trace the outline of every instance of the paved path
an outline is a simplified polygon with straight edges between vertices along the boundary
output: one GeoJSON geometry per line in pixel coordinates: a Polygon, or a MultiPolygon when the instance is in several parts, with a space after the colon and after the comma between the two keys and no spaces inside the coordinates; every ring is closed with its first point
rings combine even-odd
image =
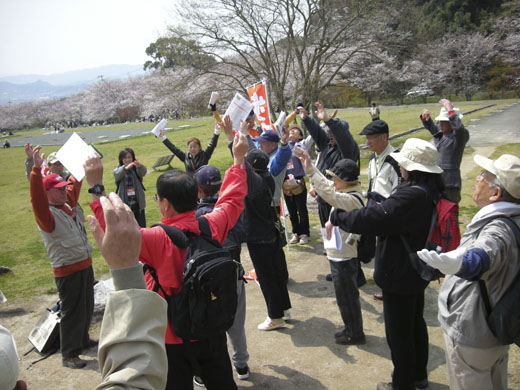
{"type": "MultiPolygon", "coordinates": [[[[116,130],[106,126],[97,130],[82,131],[82,128],[72,129],[67,129],[67,131],[62,133],[47,133],[25,137],[9,139],[12,147],[23,146],[26,142],[30,142],[32,145],[51,146],[60,146],[64,144],[74,132],[78,133],[88,144],[92,143],[95,144],[108,141],[149,134],[155,124],[150,123],[150,129],[128,129],[116,130]]],[[[194,127],[198,127],[200,126],[183,125],[179,126],[166,128],[166,130],[173,130],[194,127]]]]}
{"type": "Polygon", "coordinates": [[[472,120],[467,128],[470,133],[470,139],[466,147],[472,152],[471,155],[465,153],[461,166],[461,172],[463,179],[467,177],[468,173],[476,166],[473,160],[473,155],[476,153],[489,157],[498,146],[511,143],[520,143],[520,102],[516,102],[505,108],[486,115],[481,120],[472,120]]]}

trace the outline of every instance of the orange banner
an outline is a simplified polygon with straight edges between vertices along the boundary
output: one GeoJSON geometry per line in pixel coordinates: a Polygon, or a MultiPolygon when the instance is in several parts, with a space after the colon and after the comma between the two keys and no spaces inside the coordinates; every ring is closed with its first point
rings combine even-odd
{"type": "Polygon", "coordinates": [[[254,112],[259,125],[263,131],[267,130],[272,128],[270,120],[268,101],[267,92],[267,86],[263,83],[265,82],[261,82],[252,86],[248,87],[248,94],[253,107],[254,112]]]}

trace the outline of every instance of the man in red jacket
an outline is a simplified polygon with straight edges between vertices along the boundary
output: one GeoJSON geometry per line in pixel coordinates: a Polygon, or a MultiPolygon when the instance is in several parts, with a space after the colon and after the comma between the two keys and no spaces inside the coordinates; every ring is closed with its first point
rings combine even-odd
{"type": "MultiPolygon", "coordinates": [[[[193,389],[192,379],[194,375],[200,375],[208,389],[236,389],[227,348],[225,333],[210,339],[193,341],[186,345],[174,332],[169,322],[165,339],[168,361],[168,376],[166,389],[193,389]]],[[[244,207],[244,198],[247,192],[246,175],[244,163],[249,146],[244,135],[236,135],[233,145],[234,165],[226,172],[218,201],[213,211],[203,216],[209,223],[213,238],[223,243],[229,231],[235,224],[244,207]]],[[[183,171],[173,170],[162,174],[156,181],[157,192],[156,199],[162,216],[161,223],[200,234],[198,223],[195,214],[197,203],[198,185],[194,178],[183,171]]],[[[155,269],[161,286],[165,289],[167,294],[177,294],[182,283],[182,275],[185,258],[185,250],[175,246],[161,227],[141,228],[142,243],[139,260],[155,269]]],[[[92,208],[100,225],[104,229],[104,215],[98,198],[104,195],[104,189],[102,185],[103,167],[99,158],[90,158],[85,164],[86,179],[93,194],[92,208]]],[[[153,278],[147,273],[145,277],[148,289],[153,290],[155,286],[153,278]]]]}

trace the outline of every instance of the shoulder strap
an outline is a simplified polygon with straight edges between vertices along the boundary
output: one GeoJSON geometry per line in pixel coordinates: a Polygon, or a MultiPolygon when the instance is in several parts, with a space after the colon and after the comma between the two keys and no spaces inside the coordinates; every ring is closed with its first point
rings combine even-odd
{"type": "MultiPolygon", "coordinates": [[[[499,220],[503,222],[509,226],[515,237],[517,245],[520,249],[520,229],[518,226],[511,218],[503,216],[492,220],[492,221],[499,220]]],[[[483,299],[487,314],[489,315],[491,313],[492,309],[487,288],[484,280],[479,279],[479,285],[481,293],[483,299]]],[[[511,285],[517,283],[520,278],[520,271],[513,281],[511,285]]]]}
{"type": "MultiPolygon", "coordinates": [[[[387,163],[389,163],[394,169],[396,173],[399,178],[401,177],[401,173],[399,165],[397,161],[389,155],[388,154],[385,158],[384,162],[387,163]]],[[[397,149],[396,151],[398,151],[397,149]]]]}
{"type": "Polygon", "coordinates": [[[362,199],[357,193],[353,192],[349,192],[349,194],[353,196],[359,201],[363,208],[365,205],[362,199]]]}
{"type": "Polygon", "coordinates": [[[160,226],[163,229],[174,245],[175,245],[180,248],[187,248],[188,244],[188,239],[186,235],[183,231],[176,227],[162,224],[155,224],[150,227],[160,226]]]}

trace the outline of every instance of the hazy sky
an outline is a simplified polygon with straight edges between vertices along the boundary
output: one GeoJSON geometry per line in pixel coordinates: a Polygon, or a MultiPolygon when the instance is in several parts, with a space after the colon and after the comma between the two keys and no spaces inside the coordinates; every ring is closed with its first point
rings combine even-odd
{"type": "Polygon", "coordinates": [[[173,21],[172,13],[174,0],[0,0],[0,76],[20,74],[48,74],[114,64],[143,64],[147,59],[145,48],[166,30],[167,21],[173,21]]]}

